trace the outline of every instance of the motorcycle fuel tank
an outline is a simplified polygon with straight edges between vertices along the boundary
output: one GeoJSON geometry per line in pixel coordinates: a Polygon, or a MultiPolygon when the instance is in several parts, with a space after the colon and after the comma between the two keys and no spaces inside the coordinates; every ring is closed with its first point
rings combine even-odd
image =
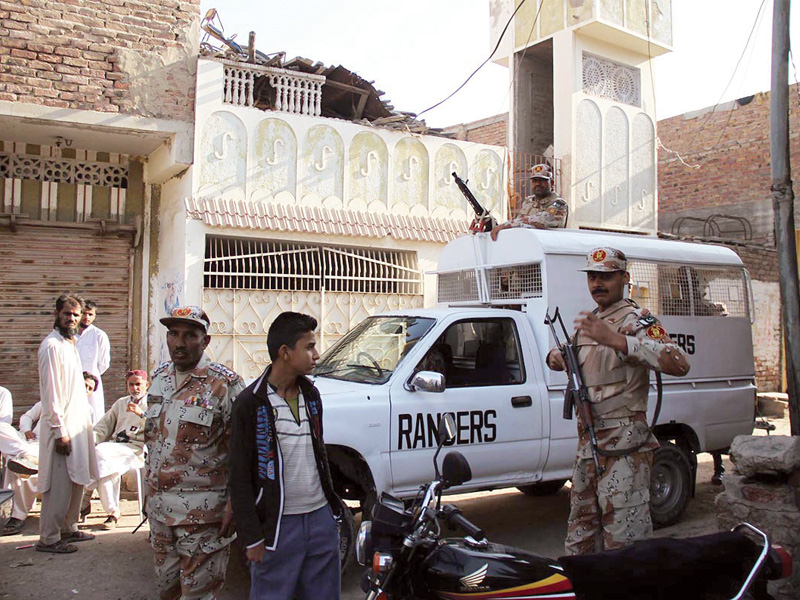
{"type": "Polygon", "coordinates": [[[433,551],[428,554],[421,565],[421,577],[434,598],[449,600],[516,599],[563,600],[575,598],[570,582],[557,562],[552,560],[502,545],[489,543],[485,546],[474,546],[461,539],[442,540],[433,551]]]}

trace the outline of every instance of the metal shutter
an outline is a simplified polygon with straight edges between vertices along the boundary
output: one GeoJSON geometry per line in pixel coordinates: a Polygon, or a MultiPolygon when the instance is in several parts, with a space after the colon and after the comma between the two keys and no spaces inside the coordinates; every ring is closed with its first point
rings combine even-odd
{"type": "Polygon", "coordinates": [[[40,343],[52,328],[55,300],[63,291],[73,292],[98,303],[98,317],[94,323],[108,334],[111,345],[111,366],[104,376],[106,408],[125,392],[124,376],[129,364],[132,249],[131,234],[100,234],[98,229],[27,225],[19,225],[16,232],[0,229],[0,329],[0,385],[9,389],[13,397],[15,420],[39,399],[37,352],[40,343]]]}

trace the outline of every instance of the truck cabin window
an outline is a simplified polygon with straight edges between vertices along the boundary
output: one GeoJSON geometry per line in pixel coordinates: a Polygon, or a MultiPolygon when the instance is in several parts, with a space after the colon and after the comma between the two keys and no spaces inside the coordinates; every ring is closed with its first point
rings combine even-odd
{"type": "Polygon", "coordinates": [[[400,316],[380,317],[370,317],[359,324],[337,343],[324,353],[318,362],[314,372],[316,376],[327,377],[363,383],[381,384],[387,381],[402,359],[435,323],[436,319],[400,316]]]}
{"type": "Polygon", "coordinates": [[[450,326],[431,348],[417,366],[416,370],[434,371],[444,375],[446,388],[518,384],[524,382],[524,370],[522,365],[519,341],[515,325],[511,319],[482,319],[458,322],[450,326]]]}

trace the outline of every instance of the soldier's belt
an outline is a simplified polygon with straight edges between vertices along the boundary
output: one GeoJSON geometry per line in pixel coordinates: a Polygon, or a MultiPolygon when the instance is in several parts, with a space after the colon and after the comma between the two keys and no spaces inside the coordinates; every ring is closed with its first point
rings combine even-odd
{"type": "Polygon", "coordinates": [[[622,417],[618,418],[606,418],[608,419],[598,418],[594,418],[594,425],[596,430],[607,429],[612,429],[632,424],[634,422],[632,417],[622,417]]]}

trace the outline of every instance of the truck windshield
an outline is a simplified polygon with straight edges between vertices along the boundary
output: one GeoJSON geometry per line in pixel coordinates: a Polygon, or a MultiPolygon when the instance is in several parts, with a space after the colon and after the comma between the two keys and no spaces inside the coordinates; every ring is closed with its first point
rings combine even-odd
{"type": "Polygon", "coordinates": [[[383,317],[377,316],[365,319],[322,355],[314,371],[314,375],[365,383],[381,384],[388,380],[402,359],[433,325],[436,319],[406,316],[395,316],[383,317]]]}

